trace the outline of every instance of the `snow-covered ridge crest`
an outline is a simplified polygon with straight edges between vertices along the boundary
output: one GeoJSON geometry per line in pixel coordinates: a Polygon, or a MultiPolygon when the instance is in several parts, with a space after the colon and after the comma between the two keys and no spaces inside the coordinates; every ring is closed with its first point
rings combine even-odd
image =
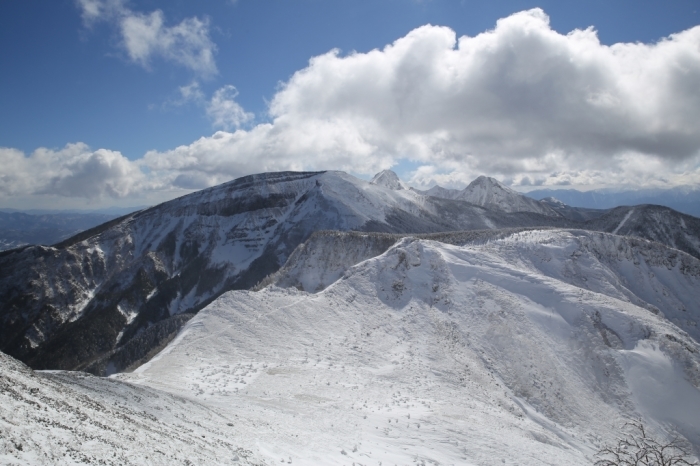
{"type": "MultiPolygon", "coordinates": [[[[81,369],[117,366],[117,361],[103,359],[152,325],[184,313],[195,313],[226,290],[249,289],[282,266],[296,247],[318,230],[329,230],[424,234],[450,231],[552,226],[605,230],[656,240],[700,257],[700,220],[667,209],[638,206],[631,215],[616,209],[586,223],[563,216],[546,215],[518,207],[509,212],[498,203],[482,206],[467,202],[423,195],[411,189],[391,189],[381,184],[366,182],[340,171],[318,172],[284,172],[253,175],[214,187],[108,222],[51,247],[35,246],[0,254],[0,349],[36,368],[81,369]]],[[[123,363],[140,361],[150,352],[123,359],[123,363]]],[[[322,276],[316,286],[326,287],[332,276],[322,276]]],[[[162,325],[171,331],[179,318],[162,325]]],[[[486,178],[479,183],[492,186],[486,178]]],[[[487,202],[488,196],[475,200],[487,202]]],[[[394,179],[389,173],[381,178],[394,179]]]]}
{"type": "MultiPolygon", "coordinates": [[[[697,319],[700,288],[696,259],[659,244],[580,230],[529,230],[460,245],[408,237],[399,240],[383,253],[355,264],[324,290],[314,293],[271,286],[256,292],[235,291],[224,294],[196,316],[165,351],[133,374],[119,374],[120,379],[194,397],[259,424],[274,412],[275,422],[250,436],[273,458],[290,456],[295,464],[350,461],[410,463],[416,458],[443,464],[490,464],[503,458],[522,465],[557,464],[590,465],[593,453],[603,444],[614,440],[626,418],[641,418],[657,436],[678,432],[698,450],[700,404],[700,344],[676,319],[697,319]],[[635,287],[630,280],[637,273],[649,279],[635,287]]],[[[362,243],[360,234],[338,235],[346,250],[337,251],[342,260],[353,255],[353,240],[362,243]]]]}
{"type": "Polygon", "coordinates": [[[414,190],[419,193],[430,196],[453,200],[461,200],[469,203],[498,211],[511,213],[516,212],[531,212],[549,216],[558,217],[560,214],[549,206],[546,202],[541,202],[523,195],[504,185],[494,178],[484,176],[480,176],[473,180],[464,190],[448,189],[436,185],[426,191],[414,190]]]}
{"type": "Polygon", "coordinates": [[[473,181],[459,194],[458,199],[466,201],[474,204],[507,212],[527,211],[548,215],[558,216],[559,214],[544,204],[523,195],[505,186],[492,177],[480,176],[473,181]]]}

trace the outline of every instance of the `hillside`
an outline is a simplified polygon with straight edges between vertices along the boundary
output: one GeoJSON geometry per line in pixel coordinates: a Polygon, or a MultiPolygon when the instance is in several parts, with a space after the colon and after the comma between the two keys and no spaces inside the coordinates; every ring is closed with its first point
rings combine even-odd
{"type": "Polygon", "coordinates": [[[700,330],[700,260],[680,251],[643,239],[578,230],[520,228],[421,235],[422,239],[393,234],[353,232],[317,232],[293,253],[285,266],[258,291],[228,291],[199,312],[159,354],[132,373],[120,373],[106,379],[73,372],[39,373],[0,353],[0,459],[13,464],[120,464],[143,461],[153,464],[395,464],[446,464],[591,465],[596,450],[618,437],[620,425],[630,418],[641,418],[653,435],[663,439],[675,433],[697,454],[700,448],[700,330]]]}
{"type": "Polygon", "coordinates": [[[265,463],[235,440],[241,431],[250,429],[251,425],[239,419],[228,419],[196,401],[143,387],[138,387],[113,380],[94,377],[83,373],[38,373],[0,352],[0,464],[17,466],[98,464],[105,465],[142,464],[160,465],[225,464],[258,465],[265,463]]]}
{"type": "MultiPolygon", "coordinates": [[[[250,176],[199,192],[108,222],[53,246],[36,246],[0,253],[0,349],[38,369],[92,369],[103,374],[111,362],[117,371],[146,356],[152,348],[144,344],[128,358],[104,360],[141,332],[181,314],[195,313],[226,290],[249,288],[282,266],[295,247],[317,230],[351,230],[407,233],[492,228],[520,225],[541,225],[543,216],[526,212],[508,214],[461,202],[426,197],[406,189],[393,189],[380,184],[368,183],[341,172],[295,173],[282,172],[250,176]]],[[[176,331],[176,325],[163,324],[176,331]]]]}
{"type": "Polygon", "coordinates": [[[617,209],[587,221],[576,221],[549,208],[541,213],[532,207],[489,178],[475,180],[471,190],[486,207],[465,201],[427,196],[405,187],[392,172],[384,171],[369,183],[341,172],[271,173],[246,177],[107,222],[53,246],[32,246],[0,253],[0,350],[38,369],[86,370],[101,375],[127,370],[147,360],[173,337],[188,318],[228,290],[249,289],[280,268],[296,248],[318,230],[381,232],[392,234],[427,234],[449,231],[536,227],[581,228],[632,235],[661,242],[700,258],[700,226],[697,219],[663,208],[642,220],[643,227],[627,230],[617,209]]]}
{"type": "MultiPolygon", "coordinates": [[[[614,439],[626,418],[641,417],[655,434],[663,437],[676,429],[697,451],[700,446],[700,348],[697,324],[700,314],[700,260],[653,242],[578,230],[531,230],[502,234],[446,235],[447,243],[405,237],[378,256],[365,259],[341,273],[340,278],[316,294],[272,285],[257,292],[237,291],[226,293],[193,318],[165,350],[133,373],[114,376],[121,380],[182,395],[263,426],[247,437],[272,459],[289,458],[295,464],[397,463],[482,464],[590,464],[599,446],[614,439]]],[[[308,266],[327,278],[340,263],[359,259],[367,239],[358,234],[315,235],[340,256],[294,256],[304,267],[290,263],[284,270],[293,275],[308,266]]],[[[388,238],[369,234],[381,249],[388,238]]],[[[303,282],[303,277],[285,276],[280,281],[303,282]]]]}

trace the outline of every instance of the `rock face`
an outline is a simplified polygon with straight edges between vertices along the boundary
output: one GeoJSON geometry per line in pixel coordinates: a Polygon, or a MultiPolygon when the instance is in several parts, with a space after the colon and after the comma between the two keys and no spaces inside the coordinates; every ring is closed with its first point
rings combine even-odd
{"type": "MultiPolygon", "coordinates": [[[[182,314],[194,314],[225,291],[250,288],[282,267],[294,250],[315,231],[328,230],[423,234],[448,231],[544,226],[586,228],[636,235],[670,244],[700,258],[699,228],[696,219],[667,210],[647,221],[657,221],[657,227],[625,231],[616,210],[599,217],[596,224],[577,222],[558,214],[536,212],[489,179],[479,179],[472,185],[470,201],[437,198],[403,188],[394,172],[382,172],[371,184],[341,172],[294,173],[286,172],[248,176],[107,222],[53,246],[35,246],[0,252],[0,349],[37,369],[89,370],[99,375],[123,370],[146,357],[153,348],[165,343],[187,319],[173,318],[182,314]],[[683,232],[680,237],[663,224],[683,232]]],[[[317,286],[327,284],[330,277],[319,277],[317,286]]]]}

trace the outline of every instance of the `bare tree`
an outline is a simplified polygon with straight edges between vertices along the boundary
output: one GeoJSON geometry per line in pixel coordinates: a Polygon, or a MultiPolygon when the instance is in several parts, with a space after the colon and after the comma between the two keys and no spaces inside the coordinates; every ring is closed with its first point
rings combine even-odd
{"type": "Polygon", "coordinates": [[[641,420],[626,422],[622,428],[625,432],[623,437],[618,439],[616,445],[612,446],[608,445],[601,449],[596,455],[599,459],[595,462],[595,466],[655,466],[698,465],[696,461],[690,462],[692,458],[678,437],[674,436],[670,441],[662,442],[649,435],[641,420]]]}

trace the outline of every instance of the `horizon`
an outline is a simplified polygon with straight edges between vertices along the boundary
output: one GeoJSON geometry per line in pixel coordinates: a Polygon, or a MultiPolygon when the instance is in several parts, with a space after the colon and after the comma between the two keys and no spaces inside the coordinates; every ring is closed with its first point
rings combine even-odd
{"type": "MultiPolygon", "coordinates": [[[[598,193],[603,196],[627,195],[632,194],[657,196],[681,190],[695,192],[700,191],[700,186],[683,185],[670,188],[621,187],[617,188],[609,187],[597,188],[593,187],[587,190],[581,190],[571,186],[507,186],[519,194],[538,200],[557,195],[576,194],[584,195],[591,192],[598,193]],[[533,193],[539,193],[535,196],[529,196],[533,193]]],[[[51,214],[99,214],[122,215],[158,206],[163,203],[193,194],[200,190],[193,190],[154,204],[139,204],[105,205],[98,207],[42,208],[42,207],[23,209],[0,206],[0,212],[9,213],[25,213],[34,215],[51,214]]],[[[663,205],[687,214],[697,216],[694,209],[692,213],[675,202],[663,201],[660,197],[653,202],[643,202],[647,203],[663,205]]],[[[414,187],[399,177],[401,183],[411,189],[425,191],[437,186],[442,188],[460,191],[467,188],[445,188],[436,184],[425,187],[414,187]]],[[[373,176],[360,176],[350,173],[349,175],[368,183],[372,180],[373,176]]],[[[626,205],[618,202],[611,204],[612,200],[602,202],[610,206],[598,208],[605,209],[626,205]]],[[[592,208],[590,205],[580,205],[576,203],[565,202],[565,204],[574,207],[592,208]]],[[[392,169],[386,169],[373,175],[375,176],[385,171],[391,172],[398,176],[392,169]]],[[[486,175],[480,175],[466,185],[482,176],[495,179],[486,175]]],[[[337,171],[345,173],[339,170],[322,170],[318,172],[337,171]]],[[[236,179],[221,183],[223,185],[236,179]]],[[[694,201],[684,200],[685,203],[694,201]]],[[[221,185],[209,187],[215,188],[221,185]]]]}
{"type": "Polygon", "coordinates": [[[489,176],[522,193],[543,189],[640,189],[700,186],[700,131],[694,123],[700,116],[700,20],[693,2],[621,2],[612,7],[602,2],[503,2],[496,6],[486,2],[342,2],[324,6],[312,1],[266,3],[224,0],[195,5],[154,0],[67,0],[48,5],[29,2],[2,5],[0,59],[4,69],[0,99],[5,109],[0,126],[0,208],[54,210],[95,210],[156,204],[250,174],[284,170],[339,169],[366,180],[383,169],[393,169],[407,185],[423,190],[436,185],[460,190],[479,175],[489,176]]]}

